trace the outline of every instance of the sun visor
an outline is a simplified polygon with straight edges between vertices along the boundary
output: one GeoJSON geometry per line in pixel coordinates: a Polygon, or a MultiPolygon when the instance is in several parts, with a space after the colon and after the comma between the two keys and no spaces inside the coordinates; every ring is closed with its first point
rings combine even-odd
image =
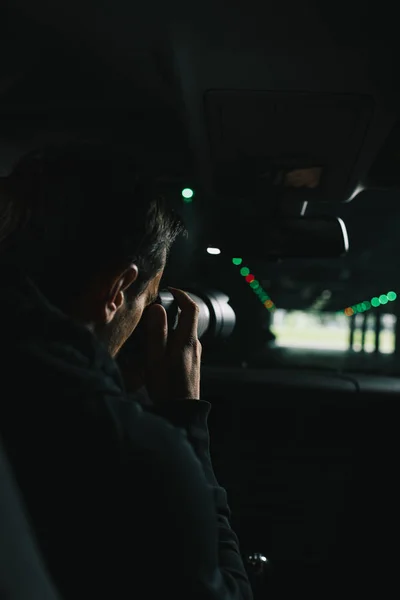
{"type": "Polygon", "coordinates": [[[374,107],[373,99],[367,95],[246,91],[208,91],[205,96],[205,109],[211,155],[214,187],[218,196],[227,199],[244,199],[273,200],[278,194],[280,199],[322,202],[343,202],[349,199],[353,191],[352,174],[372,118],[374,107]]]}

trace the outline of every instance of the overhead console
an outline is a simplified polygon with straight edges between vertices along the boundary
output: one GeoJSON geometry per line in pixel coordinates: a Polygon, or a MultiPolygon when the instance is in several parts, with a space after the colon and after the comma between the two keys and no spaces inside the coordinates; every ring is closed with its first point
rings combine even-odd
{"type": "Polygon", "coordinates": [[[310,202],[344,202],[350,199],[355,190],[357,182],[354,178],[354,169],[374,114],[374,101],[371,96],[359,94],[329,94],[325,93],[210,90],[204,96],[206,118],[210,147],[214,187],[217,196],[237,200],[254,198],[256,203],[273,201],[276,191],[282,201],[300,200],[310,202]]]}

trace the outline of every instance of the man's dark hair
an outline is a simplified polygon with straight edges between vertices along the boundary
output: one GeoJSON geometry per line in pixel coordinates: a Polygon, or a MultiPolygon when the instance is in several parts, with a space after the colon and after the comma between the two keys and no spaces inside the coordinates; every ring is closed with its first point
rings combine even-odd
{"type": "Polygon", "coordinates": [[[164,260],[177,236],[186,231],[178,216],[167,207],[163,199],[154,194],[150,182],[139,177],[128,154],[108,144],[83,142],[43,148],[25,155],[16,165],[9,177],[1,179],[0,196],[0,259],[24,269],[39,285],[65,301],[70,293],[82,292],[89,279],[110,268],[124,269],[134,262],[139,267],[139,275],[133,290],[135,295],[140,293],[147,282],[162,268],[164,260]]]}

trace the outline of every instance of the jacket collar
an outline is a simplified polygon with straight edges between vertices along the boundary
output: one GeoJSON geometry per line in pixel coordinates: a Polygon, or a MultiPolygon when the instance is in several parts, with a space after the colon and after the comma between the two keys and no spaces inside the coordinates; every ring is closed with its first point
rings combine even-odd
{"type": "Polygon", "coordinates": [[[81,386],[113,394],[120,394],[124,388],[121,376],[116,363],[109,354],[106,348],[88,328],[72,319],[48,301],[35,284],[23,271],[12,268],[8,265],[0,264],[1,291],[0,296],[0,314],[3,322],[0,327],[2,343],[1,353],[8,363],[15,354],[34,365],[50,370],[53,374],[57,371],[58,375],[75,387],[81,386]]]}

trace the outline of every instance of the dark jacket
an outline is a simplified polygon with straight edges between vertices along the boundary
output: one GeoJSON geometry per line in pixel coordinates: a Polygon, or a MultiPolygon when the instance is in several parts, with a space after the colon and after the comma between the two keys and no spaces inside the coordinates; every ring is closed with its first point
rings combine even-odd
{"type": "Polygon", "coordinates": [[[118,368],[101,343],[84,327],[70,319],[46,300],[29,279],[2,267],[0,305],[1,325],[1,369],[0,432],[47,568],[63,600],[82,598],[167,598],[198,600],[250,599],[252,594],[239,551],[237,539],[229,524],[229,511],[225,492],[217,483],[210,460],[207,421],[210,405],[203,401],[177,401],[164,406],[158,415],[144,409],[126,394],[118,368]]]}
{"type": "Polygon", "coordinates": [[[0,596],[1,600],[61,600],[53,587],[50,578],[46,570],[35,542],[33,533],[29,525],[17,486],[15,482],[4,451],[0,441],[0,596]]]}

